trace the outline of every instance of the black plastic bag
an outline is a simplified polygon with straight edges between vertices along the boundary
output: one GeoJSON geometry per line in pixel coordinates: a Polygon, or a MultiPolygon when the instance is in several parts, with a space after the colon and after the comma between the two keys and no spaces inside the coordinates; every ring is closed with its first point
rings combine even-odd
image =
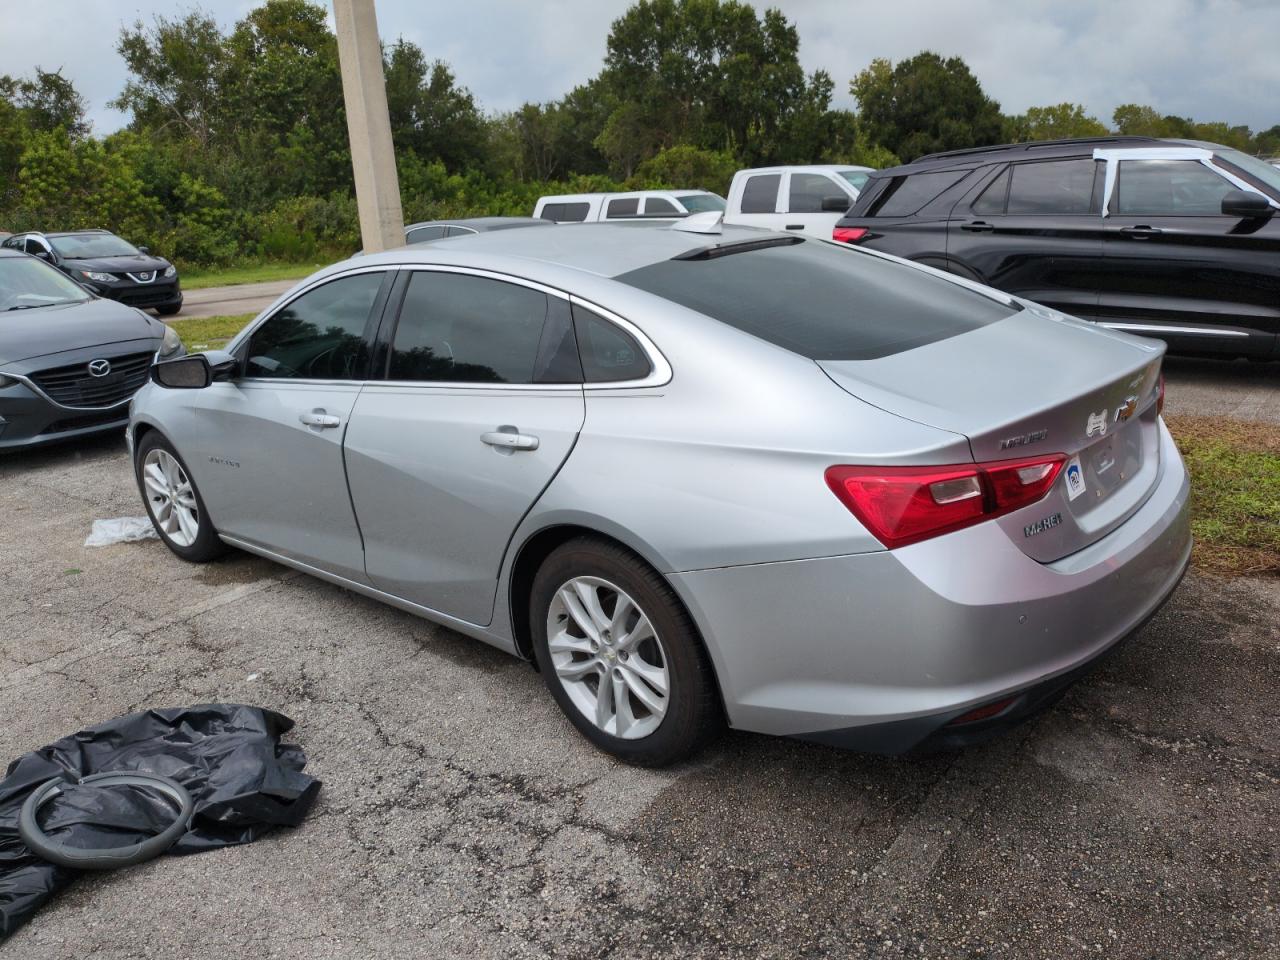
{"type": "MultiPolygon", "coordinates": [[[[153,710],[123,716],[65,738],[13,761],[0,785],[0,942],[22,925],[42,903],[80,874],[33,857],[18,835],[18,815],[28,795],[47,780],[61,775],[72,784],[83,776],[112,771],[139,771],[168,777],[185,786],[196,803],[189,831],[167,852],[178,855],[251,842],[277,826],[296,826],[306,817],[321,783],[302,773],[307,758],[299,746],[280,744],[280,737],[293,727],[293,720],[271,710],[236,704],[210,704],[190,707],[153,710]]],[[[175,819],[172,804],[148,788],[100,789],[71,787],[41,810],[40,826],[51,839],[70,846],[93,848],[131,844],[161,831],[175,819]]]]}

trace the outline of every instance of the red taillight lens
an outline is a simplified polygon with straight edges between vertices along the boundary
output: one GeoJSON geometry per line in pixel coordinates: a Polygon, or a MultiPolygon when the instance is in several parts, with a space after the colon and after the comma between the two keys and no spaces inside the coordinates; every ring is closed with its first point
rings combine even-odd
{"type": "Polygon", "coordinates": [[[891,549],[954,531],[1017,510],[1046,496],[1067,458],[1063,454],[1035,458],[964,465],[929,467],[891,467],[831,466],[826,472],[826,481],[837,497],[881,542],[891,549]]]}
{"type": "Polygon", "coordinates": [[[1162,415],[1165,402],[1165,377],[1162,371],[1158,378],[1157,411],[1157,416],[1162,415]]]}
{"type": "Polygon", "coordinates": [[[855,227],[851,228],[838,226],[833,229],[832,239],[837,242],[843,242],[855,244],[867,238],[870,232],[867,228],[855,227]]]}

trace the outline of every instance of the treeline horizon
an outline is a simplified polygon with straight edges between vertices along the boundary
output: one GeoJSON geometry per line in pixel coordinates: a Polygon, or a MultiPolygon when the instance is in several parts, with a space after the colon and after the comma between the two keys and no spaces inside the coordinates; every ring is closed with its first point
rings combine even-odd
{"type": "MultiPolygon", "coordinates": [[[[799,62],[799,33],[781,12],[731,0],[639,0],[612,24],[600,72],[556,100],[488,114],[448,66],[402,38],[383,45],[387,92],[406,222],[457,216],[528,215],[541,194],[664,187],[702,187],[723,194],[738,168],[781,163],[848,163],[883,168],[940,150],[1111,133],[1210,140],[1263,156],[1280,153],[1280,124],[1256,133],[1247,126],[1177,117],[1140,103],[1117,106],[1108,126],[1075,103],[1050,104],[1007,116],[962,60],[926,51],[897,62],[877,58],[847,82],[857,110],[834,108],[835,80],[825,69],[806,74],[799,62]]],[[[213,17],[197,9],[123,27],[115,47],[130,71],[127,83],[110,104],[130,117],[123,129],[98,137],[91,130],[83,97],[59,71],[0,77],[0,230],[107,228],[187,265],[219,265],[246,259],[296,260],[345,255],[360,245],[337,50],[325,8],[307,0],[267,0],[224,32],[213,17]]]]}

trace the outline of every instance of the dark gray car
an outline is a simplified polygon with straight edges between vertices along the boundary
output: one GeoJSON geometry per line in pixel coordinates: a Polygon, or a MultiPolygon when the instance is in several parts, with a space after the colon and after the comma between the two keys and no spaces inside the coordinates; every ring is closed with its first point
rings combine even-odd
{"type": "Polygon", "coordinates": [[[0,452],[124,427],[132,395],[145,383],[153,360],[182,356],[182,342],[170,327],[132,307],[96,296],[43,261],[23,253],[0,248],[0,452]]]}
{"type": "Polygon", "coordinates": [[[487,232],[528,227],[554,226],[553,222],[529,217],[505,217],[494,216],[459,219],[426,221],[405,226],[406,244],[412,244],[447,238],[473,235],[487,232]]]}

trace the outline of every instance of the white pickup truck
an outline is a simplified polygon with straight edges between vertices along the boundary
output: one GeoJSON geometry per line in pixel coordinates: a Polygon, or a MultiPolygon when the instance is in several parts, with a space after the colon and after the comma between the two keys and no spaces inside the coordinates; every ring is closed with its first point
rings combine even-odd
{"type": "Polygon", "coordinates": [[[836,223],[853,203],[872,170],[866,167],[842,165],[810,165],[806,166],[782,166],[740,170],[735,174],[730,187],[724,217],[724,223],[745,225],[800,232],[829,241],[836,223]]]}
{"type": "Polygon", "coordinates": [[[570,195],[543,196],[537,201],[532,217],[559,223],[590,222],[617,220],[672,219],[709,211],[724,211],[726,202],[718,195],[702,190],[648,190],[619,193],[590,193],[570,195]]]}

